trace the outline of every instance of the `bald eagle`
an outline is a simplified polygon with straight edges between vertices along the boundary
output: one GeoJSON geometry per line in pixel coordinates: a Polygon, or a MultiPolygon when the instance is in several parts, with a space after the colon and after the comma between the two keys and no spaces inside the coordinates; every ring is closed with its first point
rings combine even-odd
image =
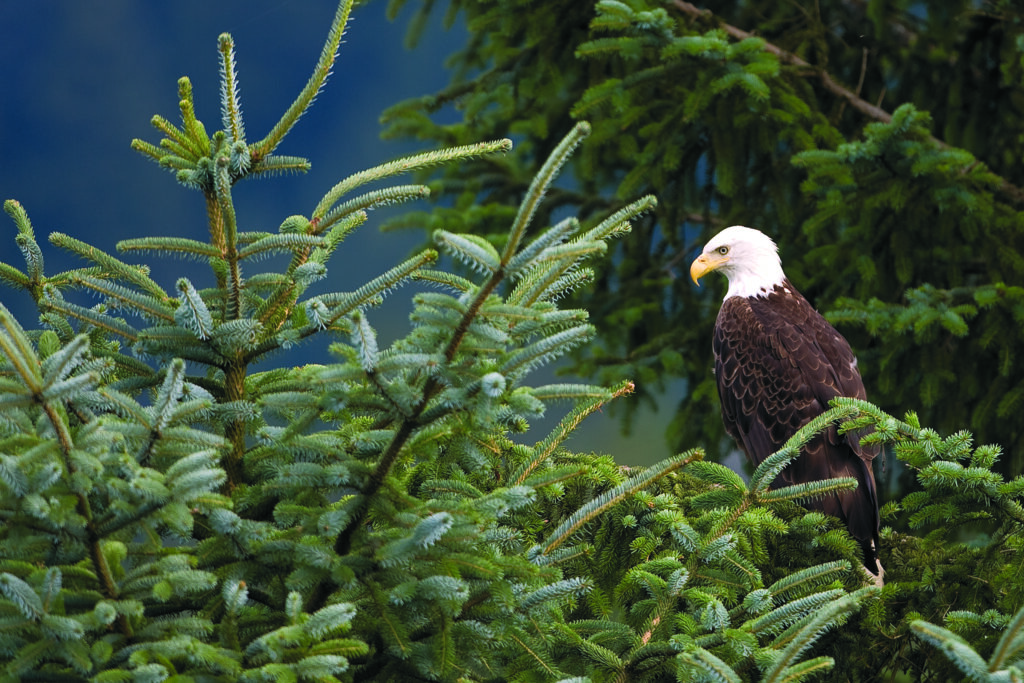
{"type": "MultiPolygon", "coordinates": [[[[775,243],[760,231],[735,225],[725,229],[709,241],[691,267],[690,274],[695,283],[708,272],[719,271],[728,277],[728,289],[717,317],[713,340],[715,373],[725,428],[755,466],[780,448],[801,427],[827,409],[830,400],[840,396],[866,399],[865,389],[850,345],[808,302],[785,277],[775,243]]],[[[834,425],[805,445],[804,452],[778,475],[773,486],[786,486],[829,478],[852,477],[859,483],[856,488],[809,501],[806,506],[841,519],[862,548],[866,570],[880,583],[883,571],[878,561],[879,527],[878,499],[871,465],[879,447],[862,445],[855,434],[839,435],[834,425]]]]}

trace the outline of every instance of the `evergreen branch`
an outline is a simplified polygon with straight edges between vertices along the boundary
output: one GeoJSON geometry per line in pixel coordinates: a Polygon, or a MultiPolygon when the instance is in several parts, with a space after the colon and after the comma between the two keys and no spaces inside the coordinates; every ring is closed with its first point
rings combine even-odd
{"type": "Polygon", "coordinates": [[[544,440],[531,449],[531,458],[521,466],[519,470],[509,478],[513,485],[521,485],[532,475],[535,470],[553,454],[560,444],[566,440],[584,419],[610,401],[632,392],[634,388],[633,382],[624,382],[615,390],[605,390],[605,394],[583,402],[566,415],[544,440]]]}
{"type": "Polygon", "coordinates": [[[1024,648],[1024,606],[1016,612],[1016,613],[1004,630],[989,661],[989,671],[998,671],[1012,663],[1015,657],[1021,655],[1024,648]]]}
{"type": "Polygon", "coordinates": [[[99,312],[64,300],[58,296],[48,294],[44,298],[43,306],[48,310],[61,313],[67,317],[71,317],[98,328],[125,338],[133,342],[137,340],[139,334],[138,330],[119,320],[99,312]]]}
{"type": "Polygon", "coordinates": [[[186,187],[195,188],[203,185],[207,175],[207,165],[208,159],[200,159],[199,164],[178,155],[166,154],[160,158],[160,166],[176,172],[175,176],[178,181],[186,187]]]}
{"type": "Polygon", "coordinates": [[[596,226],[580,235],[579,239],[583,241],[591,241],[602,240],[626,234],[630,231],[629,221],[643,214],[654,210],[657,206],[657,198],[652,195],[646,195],[621,208],[603,220],[596,226]]]}
{"type": "Polygon", "coordinates": [[[821,656],[798,663],[785,668],[775,679],[783,683],[797,683],[804,680],[810,676],[829,671],[836,665],[833,657],[821,656]]]}
{"type": "Polygon", "coordinates": [[[500,369],[503,375],[509,376],[527,371],[545,363],[592,338],[595,331],[593,325],[578,325],[540,339],[532,344],[510,355],[500,369]]]}
{"type": "Polygon", "coordinates": [[[774,598],[781,600],[789,599],[791,596],[805,594],[812,590],[816,590],[821,587],[844,575],[851,567],[844,559],[832,562],[821,564],[798,571],[781,578],[767,589],[774,598]]]}
{"type": "Polygon", "coordinates": [[[857,407],[844,403],[829,409],[800,428],[780,449],[760,463],[751,477],[749,488],[759,496],[763,494],[781,471],[788,463],[799,456],[801,450],[814,436],[828,428],[834,423],[853,416],[858,412],[857,407]]]}
{"type": "Polygon", "coordinates": [[[26,272],[22,273],[15,268],[4,263],[0,263],[0,279],[6,280],[16,287],[28,289],[37,300],[40,286],[44,279],[43,256],[35,237],[31,222],[23,206],[15,200],[5,200],[4,205],[4,211],[11,217],[18,231],[15,241],[21,251],[26,263],[26,272]]]}
{"type": "Polygon", "coordinates": [[[336,222],[331,222],[324,226],[317,226],[316,234],[320,234],[325,227],[330,229],[326,231],[325,240],[325,246],[313,251],[310,257],[314,261],[325,263],[345,238],[356,229],[363,225],[368,219],[368,213],[363,210],[357,210],[342,217],[336,222]]]}
{"type": "Polygon", "coordinates": [[[27,212],[18,200],[9,199],[4,201],[4,210],[14,222],[19,234],[23,234],[30,238],[34,239],[34,232],[27,212]]]}
{"type": "Polygon", "coordinates": [[[195,159],[196,153],[184,146],[167,138],[160,140],[160,148],[165,151],[159,162],[163,166],[179,170],[195,168],[197,164],[195,159]]]}
{"type": "Polygon", "coordinates": [[[238,259],[242,259],[274,252],[289,252],[294,253],[300,250],[306,250],[324,245],[324,238],[316,235],[292,234],[272,234],[248,245],[238,251],[238,259]]]}
{"type": "Polygon", "coordinates": [[[139,403],[129,396],[108,386],[103,386],[96,389],[96,394],[102,399],[104,408],[106,411],[122,417],[129,417],[147,429],[151,429],[149,414],[139,403]]]}
{"type": "Polygon", "coordinates": [[[320,201],[312,213],[312,219],[316,222],[323,220],[332,207],[348,192],[364,184],[399,174],[411,172],[454,161],[458,161],[492,154],[509,152],[513,143],[507,139],[446,148],[401,158],[354,174],[337,183],[320,201]]]}
{"type": "Polygon", "coordinates": [[[231,194],[231,181],[228,158],[220,155],[216,161],[216,170],[214,186],[214,197],[218,209],[216,231],[221,239],[214,239],[215,243],[222,241],[223,246],[222,257],[228,266],[227,287],[228,301],[225,318],[232,321],[241,315],[241,303],[242,283],[237,246],[237,221],[231,194]]]}
{"type": "Polygon", "coordinates": [[[529,612],[539,606],[546,605],[553,601],[564,601],[570,598],[581,597],[593,587],[584,579],[579,577],[573,577],[544,585],[544,586],[522,597],[519,602],[518,609],[525,612],[529,612]]]}
{"type": "Polygon", "coordinates": [[[198,151],[197,157],[207,154],[210,147],[210,139],[203,125],[197,118],[195,113],[193,92],[191,82],[188,77],[181,77],[178,82],[179,105],[185,130],[189,135],[191,143],[191,148],[198,151]]]}
{"type": "Polygon", "coordinates": [[[531,304],[539,300],[550,302],[555,302],[574,292],[579,288],[590,283],[594,282],[595,276],[593,269],[589,268],[580,268],[569,271],[547,283],[528,299],[531,304]]]}
{"type": "Polygon", "coordinates": [[[16,268],[0,261],[0,280],[4,281],[16,288],[23,289],[29,289],[31,282],[29,277],[16,268]]]}
{"type": "MultiPolygon", "coordinates": [[[[76,499],[76,510],[85,522],[86,539],[95,575],[98,579],[103,593],[107,598],[116,600],[119,594],[117,585],[103,551],[88,497],[83,486],[83,480],[76,476],[78,468],[72,455],[74,444],[67,422],[67,414],[55,406],[53,402],[43,396],[44,391],[42,366],[24,331],[6,308],[0,303],[0,322],[7,334],[0,334],[0,348],[14,367],[18,370],[26,386],[30,388],[34,397],[52,429],[61,453],[63,469],[61,475],[76,499]]],[[[123,635],[130,638],[132,631],[129,621],[122,615],[117,619],[123,635]]],[[[90,377],[89,382],[94,384],[96,377],[90,377]]]]}
{"type": "Polygon", "coordinates": [[[98,373],[82,373],[66,379],[53,381],[45,386],[40,394],[40,399],[44,401],[69,402],[73,400],[76,395],[80,395],[95,388],[100,378],[98,373]]]}
{"type": "Polygon", "coordinates": [[[536,648],[532,648],[526,643],[524,639],[514,632],[511,632],[507,635],[513,640],[531,657],[544,668],[548,675],[553,678],[559,674],[544,660],[544,658],[537,653],[536,648]]]}
{"type": "Polygon", "coordinates": [[[75,274],[69,277],[69,283],[90,289],[115,302],[120,307],[131,308],[134,312],[143,314],[157,320],[173,321],[174,317],[173,309],[169,307],[155,297],[140,293],[109,281],[88,276],[75,274]]]}
{"type": "Polygon", "coordinates": [[[225,359],[218,352],[206,345],[195,344],[196,338],[195,332],[176,325],[150,327],[139,332],[135,347],[136,352],[141,354],[156,355],[167,358],[172,357],[180,357],[185,360],[192,361],[212,366],[219,366],[223,364],[225,359]]]}
{"type": "Polygon", "coordinates": [[[485,493],[468,482],[452,479],[433,479],[425,482],[422,486],[423,490],[429,492],[432,497],[437,497],[446,494],[461,498],[475,499],[483,497],[485,493]]]}
{"type": "Polygon", "coordinates": [[[20,611],[25,619],[37,621],[45,615],[43,603],[39,596],[28,583],[10,573],[3,572],[0,576],[0,593],[20,611]]]}
{"type": "Polygon", "coordinates": [[[472,290],[475,286],[473,282],[460,276],[443,271],[427,270],[421,270],[413,275],[413,279],[433,283],[450,289],[460,293],[464,293],[472,290]]]}
{"type": "Polygon", "coordinates": [[[590,132],[591,128],[589,123],[581,120],[557,145],[533,179],[514,221],[500,262],[503,267],[508,265],[516,254],[527,228],[548,188],[575,149],[590,132]]]}
{"type": "Polygon", "coordinates": [[[523,485],[530,488],[537,489],[554,485],[566,481],[571,480],[579,476],[586,474],[586,470],[578,467],[560,467],[562,468],[551,469],[536,473],[523,481],[523,485]]]}
{"type": "Polygon", "coordinates": [[[723,489],[735,491],[741,493],[746,493],[747,487],[741,476],[730,468],[718,463],[700,460],[692,463],[687,469],[687,473],[723,489]]]}
{"type": "Polygon", "coordinates": [[[556,528],[532,554],[545,555],[556,549],[575,534],[580,528],[629,496],[645,488],[655,481],[686,465],[695,460],[703,458],[703,451],[699,449],[692,449],[682,454],[671,457],[658,463],[592,500],[579,509],[556,528]]]}
{"type": "Polygon", "coordinates": [[[425,185],[402,185],[369,192],[355,197],[336,206],[324,215],[318,224],[319,231],[324,230],[335,222],[356,211],[363,211],[406,201],[413,199],[425,198],[430,196],[430,189],[425,185]]]}
{"type": "Polygon", "coordinates": [[[614,651],[590,640],[581,640],[577,642],[577,646],[587,658],[595,663],[601,671],[617,674],[609,679],[614,683],[625,683],[626,664],[614,651]]]}
{"type": "Polygon", "coordinates": [[[575,401],[585,399],[594,399],[606,397],[608,393],[608,389],[594,385],[582,384],[551,384],[530,388],[530,394],[543,401],[562,400],[570,400],[575,401]]]}
{"type": "MultiPolygon", "coordinates": [[[[362,489],[358,507],[335,540],[334,551],[341,555],[347,554],[355,528],[362,524],[368,510],[368,500],[379,490],[406,443],[418,426],[418,421],[435,395],[441,390],[442,386],[434,375],[427,379],[421,397],[409,416],[402,420],[362,489]]],[[[482,287],[478,290],[455,328],[444,350],[444,358],[447,363],[453,362],[458,351],[483,305],[506,276],[503,266],[494,271],[482,287]]],[[[519,216],[532,215],[532,209],[523,208],[531,204],[535,207],[547,183],[534,182],[520,207],[519,216]]],[[[491,147],[498,151],[510,148],[511,142],[506,139],[498,142],[455,149],[464,157],[469,150],[491,147]]],[[[566,140],[577,140],[589,130],[588,125],[578,125],[566,140]]],[[[548,183],[553,176],[554,170],[564,162],[564,157],[556,162],[546,162],[543,168],[548,169],[548,183]]],[[[507,257],[501,260],[504,265],[516,252],[506,249],[507,257]]],[[[560,149],[565,153],[571,150],[560,143],[553,158],[560,149]]],[[[337,200],[331,199],[328,205],[321,202],[324,211],[337,200]]],[[[420,155],[419,159],[427,159],[430,155],[420,155]]],[[[324,595],[318,599],[327,599],[324,595]]],[[[317,215],[314,211],[314,222],[317,215]]]]}
{"type": "MultiPolygon", "coordinates": [[[[515,239],[517,247],[509,249],[513,239],[511,234],[505,252],[500,261],[501,267],[495,271],[485,284],[479,290],[464,314],[445,350],[445,357],[449,362],[453,360],[457,351],[482,305],[507,275],[505,267],[514,255],[526,224],[519,225],[520,220],[528,220],[532,215],[544,192],[558,170],[567,159],[567,155],[589,131],[589,125],[581,121],[559,144],[546,161],[532,183],[517,212],[517,222],[513,224],[511,233],[520,232],[519,237],[515,239]],[[543,183],[537,180],[542,174],[547,178],[543,183]]],[[[507,140],[500,141],[510,146],[511,142],[507,140]]],[[[426,392],[425,399],[429,399],[431,392],[426,392]]]]}
{"type": "Polygon", "coordinates": [[[552,261],[568,262],[567,261],[575,262],[595,254],[604,254],[607,249],[607,243],[603,241],[592,241],[574,240],[570,243],[550,247],[534,260],[536,264],[552,261]]]}
{"type": "Polygon", "coordinates": [[[373,373],[377,363],[378,349],[375,332],[368,322],[367,317],[357,310],[352,316],[356,324],[352,333],[352,342],[359,356],[361,366],[366,373],[373,373]]]}
{"type": "MultiPolygon", "coordinates": [[[[194,140],[188,136],[184,130],[178,128],[161,115],[154,115],[151,119],[152,126],[165,135],[167,140],[177,144],[181,148],[188,151],[183,155],[179,155],[188,168],[195,168],[195,161],[209,152],[208,148],[197,147],[194,140]]],[[[161,165],[167,165],[167,153],[160,149],[160,156],[158,160],[161,165]]],[[[161,146],[165,145],[162,140],[161,146]]]]}
{"type": "MultiPolygon", "coordinates": [[[[744,628],[757,635],[780,633],[823,607],[847,595],[843,589],[830,589],[796,598],[744,624],[744,628]]],[[[777,637],[780,642],[784,639],[784,634],[777,637]]]]}
{"type": "Polygon", "coordinates": [[[252,167],[249,174],[253,176],[266,175],[271,175],[287,173],[303,173],[308,172],[311,167],[310,162],[305,158],[294,156],[270,155],[260,159],[258,165],[252,167]]]}
{"type": "Polygon", "coordinates": [[[881,591],[879,587],[869,586],[833,600],[804,617],[773,641],[773,646],[788,643],[784,649],[764,674],[762,680],[766,682],[791,680],[789,676],[790,668],[794,666],[801,655],[829,630],[843,623],[847,616],[860,609],[862,602],[869,598],[877,597],[881,591]]]}
{"type": "MultiPolygon", "coordinates": [[[[851,107],[874,120],[889,123],[893,119],[890,113],[860,98],[857,94],[834,81],[826,71],[818,70],[802,58],[764,40],[761,47],[766,51],[776,56],[781,62],[808,69],[815,69],[825,89],[849,103],[851,107]]],[[[715,15],[707,10],[703,10],[684,0],[673,0],[673,4],[683,12],[694,18],[703,18],[715,15]]],[[[754,38],[752,34],[719,20],[717,22],[728,35],[739,40],[754,38]]]]}
{"type": "MultiPolygon", "coordinates": [[[[280,277],[278,282],[268,283],[254,283],[251,277],[247,282],[247,287],[250,292],[258,291],[259,287],[264,285],[274,287],[274,291],[263,301],[259,303],[251,316],[265,327],[268,334],[272,334],[279,330],[282,324],[292,312],[299,291],[302,286],[295,277],[288,278],[280,277]]],[[[310,264],[305,264],[296,270],[298,272],[310,264]]]]}
{"type": "MultiPolygon", "coordinates": [[[[864,100],[855,92],[836,82],[824,68],[815,67],[803,59],[765,40],[762,44],[762,49],[776,56],[780,62],[810,70],[817,75],[823,87],[862,114],[873,120],[885,123],[891,123],[894,116],[883,109],[864,100]]],[[[702,10],[686,0],[673,0],[673,4],[684,13],[694,18],[715,17],[710,10],[702,10]]],[[[1000,176],[999,189],[1016,204],[1024,204],[1024,190],[1012,184],[1000,176]]],[[[752,34],[722,21],[716,21],[730,36],[739,40],[754,38],[752,34]]],[[[950,148],[945,142],[932,136],[930,140],[941,148],[950,148]]]]}
{"type": "Polygon", "coordinates": [[[92,349],[93,354],[97,357],[107,359],[113,364],[115,376],[122,378],[111,383],[111,386],[118,386],[130,384],[137,386],[147,386],[151,377],[155,376],[154,370],[148,365],[139,359],[117,352],[101,349],[92,349]]]}
{"type": "MultiPolygon", "coordinates": [[[[611,78],[589,88],[581,95],[579,100],[572,106],[571,112],[573,117],[585,117],[609,102],[615,102],[622,92],[639,85],[673,77],[670,71],[670,63],[661,64],[632,72],[623,79],[611,78]]],[[[610,45],[614,45],[617,52],[621,52],[622,42],[622,37],[608,39],[610,45]]]]}
{"type": "Polygon", "coordinates": [[[154,281],[148,275],[148,269],[142,266],[131,265],[123,262],[90,245],[62,233],[56,232],[50,234],[50,242],[56,246],[66,249],[99,266],[102,271],[112,276],[132,283],[161,300],[166,300],[170,298],[166,292],[154,281]]]}
{"type": "MultiPolygon", "coordinates": [[[[386,294],[425,265],[435,262],[438,256],[436,251],[425,250],[367,283],[354,292],[332,296],[326,295],[310,300],[308,305],[319,301],[329,306],[330,315],[321,327],[328,327],[342,317],[367,304],[376,297],[386,294]]],[[[308,331],[312,333],[318,326],[311,326],[308,331]]]]}
{"type": "Polygon", "coordinates": [[[261,160],[270,155],[312,103],[322,88],[332,70],[354,0],[341,0],[333,18],[328,35],[313,73],[297,97],[267,135],[263,139],[251,146],[252,157],[257,166],[261,160]]]}
{"type": "Polygon", "coordinates": [[[570,257],[550,264],[545,268],[539,268],[528,271],[522,278],[506,299],[511,303],[523,306],[529,306],[539,301],[550,298],[553,291],[559,288],[559,284],[564,282],[565,278],[570,278],[574,274],[570,270],[578,260],[574,257],[570,257]]]}
{"type": "MultiPolygon", "coordinates": [[[[901,443],[906,442],[921,443],[931,450],[924,463],[910,460],[906,454],[901,454],[901,459],[924,475],[924,479],[941,483],[951,474],[954,481],[969,480],[969,472],[949,459],[938,459],[932,447],[927,446],[934,434],[931,430],[924,430],[916,426],[892,417],[868,401],[845,397],[837,397],[831,402],[838,408],[849,408],[869,418],[875,429],[873,437],[880,441],[901,443]]],[[[1017,501],[1009,500],[1004,496],[996,495],[994,488],[979,481],[982,485],[971,486],[973,493],[986,499],[1008,517],[1018,524],[1024,524],[1024,510],[1017,501]]]]}
{"type": "MultiPolygon", "coordinates": [[[[259,321],[245,317],[241,317],[222,322],[217,326],[212,339],[214,345],[227,357],[232,357],[244,351],[253,349],[260,338],[262,327],[259,321]]],[[[239,386],[239,394],[233,398],[240,398],[244,390],[239,386]]]]}
{"type": "Polygon", "coordinates": [[[757,500],[761,503],[767,503],[785,500],[800,502],[823,497],[832,493],[837,493],[841,491],[857,489],[858,481],[852,477],[837,478],[808,482],[801,484],[763,491],[757,494],[757,500]]]}
{"type": "Polygon", "coordinates": [[[510,260],[507,266],[508,271],[514,278],[521,269],[529,266],[540,253],[553,245],[561,244],[577,231],[580,225],[578,219],[574,217],[569,217],[543,232],[510,260]]]}
{"type": "Polygon", "coordinates": [[[133,138],[130,145],[133,150],[137,151],[159,164],[166,153],[159,147],[141,139],[133,138]]]}
{"type": "Polygon", "coordinates": [[[499,258],[497,250],[486,238],[477,235],[453,233],[443,230],[436,230],[433,236],[434,242],[462,263],[479,273],[486,274],[495,273],[499,267],[499,258]]]}
{"type": "Polygon", "coordinates": [[[290,279],[283,273],[266,272],[262,273],[256,273],[246,279],[246,289],[250,291],[272,291],[278,287],[290,285],[291,283],[290,279]]]}
{"type": "Polygon", "coordinates": [[[213,333],[214,325],[212,316],[203,300],[187,278],[181,277],[175,285],[180,295],[181,305],[175,310],[174,321],[181,327],[192,331],[199,340],[208,340],[213,333]]]}
{"type": "Polygon", "coordinates": [[[36,356],[32,345],[18,321],[4,305],[0,302],[0,325],[4,328],[5,334],[0,335],[0,349],[17,372],[24,384],[32,394],[37,394],[42,390],[43,382],[43,374],[38,363],[33,361],[36,356]]]}
{"type": "Polygon", "coordinates": [[[368,217],[365,211],[356,211],[343,217],[336,223],[330,226],[321,226],[313,223],[301,216],[293,216],[285,220],[280,227],[280,234],[300,234],[321,236],[326,230],[324,246],[316,250],[309,248],[297,252],[293,257],[286,273],[293,275],[311,259],[325,265],[328,258],[342,241],[353,231],[365,223],[368,217]]]}
{"type": "Polygon", "coordinates": [[[222,256],[220,250],[208,243],[187,238],[173,237],[145,237],[141,238],[132,238],[119,241],[116,245],[117,250],[122,252],[139,251],[158,251],[182,254],[193,257],[217,258],[222,256]]]}
{"type": "Polygon", "coordinates": [[[43,380],[45,386],[66,379],[82,362],[89,346],[88,338],[85,334],[80,334],[45,359],[41,366],[45,373],[43,380]]]}
{"type": "Polygon", "coordinates": [[[222,33],[218,38],[221,66],[221,102],[222,124],[223,128],[230,133],[231,142],[245,142],[245,134],[240,105],[233,38],[230,34],[222,33]]]}
{"type": "MultiPolygon", "coordinates": [[[[32,406],[35,402],[34,395],[30,392],[22,385],[11,380],[0,378],[0,387],[3,391],[0,394],[0,409],[5,413],[12,413],[13,409],[32,406]]],[[[7,419],[8,414],[2,415],[7,419]]],[[[3,424],[10,424],[5,420],[3,424]]],[[[16,485],[11,487],[17,489],[16,485]]]]}
{"type": "MultiPolygon", "coordinates": [[[[732,667],[712,653],[702,648],[694,646],[694,647],[680,654],[679,659],[680,663],[702,672],[705,678],[726,683],[741,683],[742,680],[732,667]]],[[[682,678],[684,671],[680,670],[680,680],[687,680],[682,678]]]]}
{"type": "Polygon", "coordinates": [[[976,651],[960,636],[944,628],[922,620],[915,620],[910,625],[911,630],[923,641],[936,647],[965,674],[973,681],[989,681],[994,679],[990,676],[990,668],[976,651]]]}

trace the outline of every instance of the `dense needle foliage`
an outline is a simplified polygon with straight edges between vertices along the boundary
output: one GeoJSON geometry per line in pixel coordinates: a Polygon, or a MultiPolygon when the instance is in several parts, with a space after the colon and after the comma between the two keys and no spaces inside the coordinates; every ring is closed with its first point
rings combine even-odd
{"type": "MultiPolygon", "coordinates": [[[[549,195],[547,211],[577,211],[582,220],[605,215],[644,193],[658,196],[659,208],[635,224],[632,240],[622,241],[598,272],[599,294],[583,298],[600,331],[600,341],[578,359],[578,368],[608,382],[632,377],[639,396],[656,398],[666,378],[682,378],[687,388],[668,437],[680,449],[699,440],[715,450],[732,446],[722,435],[710,373],[710,333],[721,291],[719,284],[697,290],[686,276],[686,267],[711,235],[732,223],[757,227],[777,239],[790,280],[854,342],[870,399],[894,413],[914,408],[926,422],[948,433],[964,427],[1008,450],[996,469],[1010,476],[1024,472],[1024,368],[1019,350],[1024,343],[1024,309],[1018,288],[1024,279],[1024,8],[1013,0],[919,2],[915,0],[710,0],[459,0],[419,3],[390,0],[390,10],[414,4],[423,14],[445,10],[448,22],[465,21],[469,40],[451,58],[455,76],[445,90],[395,105],[387,112],[388,134],[456,144],[503,135],[526,138],[500,167],[482,161],[449,167],[440,176],[463,200],[452,210],[434,210],[436,224],[498,232],[503,209],[486,207],[485,198],[506,204],[528,184],[533,168],[577,119],[588,119],[595,131],[571,166],[576,181],[549,195]]],[[[412,22],[411,39],[423,22],[412,22]]]]}
{"type": "Polygon", "coordinates": [[[348,257],[343,238],[366,222],[368,208],[427,196],[425,185],[378,186],[383,180],[438,164],[507,163],[507,139],[449,147],[393,161],[340,180],[308,213],[282,217],[278,233],[247,232],[236,220],[233,185],[283,171],[308,171],[306,160],[274,153],[330,74],[352,2],[341,0],[313,75],[271,130],[256,142],[245,135],[232,37],[220,36],[222,122],[212,135],[195,116],[190,81],[179,81],[181,124],[154,116],[159,144],[135,140],[132,146],[202,196],[210,222],[208,241],[144,235],[117,244],[123,256],[146,258],[187,257],[195,263],[169,288],[149,277],[149,268],[55,232],[49,242],[84,259],[84,267],[47,275],[41,246],[24,206],[5,201],[24,265],[0,264],[0,279],[34,297],[39,324],[19,321],[0,307],[0,681],[798,681],[812,678],[945,680],[965,673],[975,680],[1019,680],[1024,663],[1024,480],[993,473],[1001,449],[974,445],[966,431],[942,438],[909,413],[900,421],[867,402],[840,400],[745,479],[693,448],[650,467],[629,469],[607,455],[569,453],[561,445],[589,414],[631,393],[634,385],[530,384],[531,372],[572,350],[589,348],[597,334],[584,309],[563,306],[567,296],[595,279],[594,264],[659,204],[643,195],[599,219],[545,221],[544,199],[560,194],[554,181],[592,127],[578,122],[553,145],[514,204],[493,210],[507,219],[501,236],[437,229],[432,245],[364,284],[326,275],[348,257]],[[854,484],[842,479],[773,490],[768,486],[813,434],[834,422],[873,433],[916,478],[917,490],[885,507],[882,559],[889,576],[884,588],[866,585],[856,544],[837,521],[799,508],[801,502],[854,484]],[[379,342],[372,323],[378,302],[403,282],[413,289],[409,332],[387,347],[379,342]],[[273,361],[276,350],[329,341],[333,362],[295,367],[273,361]],[[539,440],[529,427],[548,411],[563,417],[539,440]],[[209,268],[215,286],[196,288],[201,269],[209,268]]]}

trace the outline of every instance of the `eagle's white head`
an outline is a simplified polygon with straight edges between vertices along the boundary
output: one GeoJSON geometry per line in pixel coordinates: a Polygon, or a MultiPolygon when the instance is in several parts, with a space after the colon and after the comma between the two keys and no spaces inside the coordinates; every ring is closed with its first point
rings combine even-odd
{"type": "Polygon", "coordinates": [[[695,283],[703,276],[712,271],[719,271],[726,275],[729,285],[725,298],[736,296],[748,297],[765,296],[777,285],[782,285],[785,279],[776,245],[767,235],[755,229],[741,226],[732,226],[721,231],[706,244],[701,254],[691,265],[690,274],[695,283]]]}

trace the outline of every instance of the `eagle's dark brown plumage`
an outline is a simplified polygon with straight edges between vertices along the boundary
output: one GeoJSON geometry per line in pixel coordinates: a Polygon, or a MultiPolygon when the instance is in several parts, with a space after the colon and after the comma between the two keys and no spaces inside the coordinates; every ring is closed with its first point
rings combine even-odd
{"type": "MultiPolygon", "coordinates": [[[[783,446],[799,428],[826,410],[830,400],[838,396],[867,398],[851,346],[784,277],[773,242],[758,231],[733,226],[712,239],[690,271],[695,280],[711,270],[720,270],[730,277],[730,292],[723,302],[716,321],[713,343],[716,378],[725,428],[755,466],[783,446]]],[[[858,488],[807,501],[805,506],[842,519],[863,550],[866,570],[880,578],[878,497],[871,467],[879,448],[863,446],[854,434],[840,435],[834,425],[808,443],[800,456],[781,472],[772,486],[778,487],[831,478],[852,477],[858,481],[858,488]]]]}

